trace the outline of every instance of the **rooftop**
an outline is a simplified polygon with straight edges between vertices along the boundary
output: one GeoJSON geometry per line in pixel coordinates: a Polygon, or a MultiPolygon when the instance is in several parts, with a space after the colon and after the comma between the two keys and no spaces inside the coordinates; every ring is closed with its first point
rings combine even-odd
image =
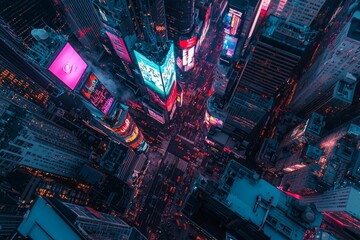
{"type": "Polygon", "coordinates": [[[351,104],[354,96],[356,85],[356,83],[352,84],[342,80],[341,80],[337,82],[335,86],[333,95],[334,97],[350,104],[351,104]]]}
{"type": "Polygon", "coordinates": [[[286,45],[299,49],[304,50],[309,43],[309,29],[305,26],[298,25],[294,23],[290,22],[286,22],[282,19],[273,15],[270,15],[266,23],[266,27],[263,32],[263,36],[273,39],[286,45]]]}
{"type": "Polygon", "coordinates": [[[313,112],[309,120],[307,125],[306,132],[307,132],[313,135],[319,136],[320,135],[322,130],[325,123],[324,118],[323,116],[315,112],[313,112]]]}

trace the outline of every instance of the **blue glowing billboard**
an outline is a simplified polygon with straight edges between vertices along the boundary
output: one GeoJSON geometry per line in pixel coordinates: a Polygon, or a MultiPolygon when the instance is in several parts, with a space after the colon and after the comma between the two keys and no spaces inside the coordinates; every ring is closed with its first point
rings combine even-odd
{"type": "Polygon", "coordinates": [[[162,77],[164,84],[165,91],[165,95],[168,96],[170,92],[171,88],[176,80],[175,63],[174,50],[174,46],[175,45],[171,44],[169,51],[164,62],[161,66],[160,68],[162,77]]]}
{"type": "Polygon", "coordinates": [[[164,63],[160,66],[154,62],[150,60],[145,56],[135,50],[134,52],[138,63],[138,65],[145,83],[150,89],[157,93],[163,98],[167,98],[170,92],[171,88],[173,84],[176,79],[175,66],[174,47],[172,43],[171,46],[165,58],[164,63]]]}
{"type": "Polygon", "coordinates": [[[234,54],[235,52],[236,46],[238,39],[234,37],[227,34],[226,33],[224,40],[222,52],[221,54],[231,58],[234,54]]]}

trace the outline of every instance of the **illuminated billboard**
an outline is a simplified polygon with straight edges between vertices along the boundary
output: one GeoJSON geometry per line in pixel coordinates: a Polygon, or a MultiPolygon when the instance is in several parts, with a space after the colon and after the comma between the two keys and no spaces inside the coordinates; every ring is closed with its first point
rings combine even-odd
{"type": "Polygon", "coordinates": [[[174,51],[174,47],[172,43],[171,46],[165,58],[164,63],[160,66],[147,58],[142,54],[136,51],[134,51],[137,62],[145,83],[150,89],[157,93],[163,98],[167,98],[170,92],[171,88],[176,80],[175,64],[174,51]]]}
{"type": "Polygon", "coordinates": [[[48,69],[51,72],[73,91],[77,84],[80,80],[87,67],[87,65],[79,55],[72,47],[68,42],[65,46],[61,51],[52,63],[48,69]]]}
{"type": "Polygon", "coordinates": [[[242,13],[238,11],[231,8],[229,9],[229,13],[225,15],[224,21],[225,27],[225,33],[233,35],[235,35],[237,34],[237,30],[241,23],[241,19],[242,13]]]}
{"type": "Polygon", "coordinates": [[[222,55],[224,55],[231,58],[234,54],[235,52],[236,46],[238,39],[229,35],[225,35],[223,46],[222,53],[222,55]]]}
{"type": "Polygon", "coordinates": [[[194,67],[194,62],[195,46],[191,47],[193,48],[187,49],[183,49],[182,52],[183,56],[183,60],[182,64],[183,64],[184,71],[187,71],[194,67]]]}
{"type": "Polygon", "coordinates": [[[180,39],[179,42],[179,47],[185,49],[192,47],[196,45],[197,37],[198,36],[194,36],[194,37],[184,40],[186,39],[180,39]]]}
{"type": "Polygon", "coordinates": [[[119,37],[118,37],[111,33],[107,31],[106,32],[106,33],[110,40],[115,51],[120,58],[129,63],[131,63],[131,59],[126,47],[126,45],[123,39],[119,37]]]}
{"type": "Polygon", "coordinates": [[[105,87],[93,73],[91,73],[83,86],[80,91],[83,96],[93,105],[102,112],[102,113],[107,114],[114,100],[114,99],[110,93],[105,87]]]}
{"type": "Polygon", "coordinates": [[[168,96],[173,85],[176,80],[175,63],[174,50],[174,46],[175,45],[171,44],[169,51],[164,62],[160,67],[162,77],[164,84],[165,91],[165,95],[168,96]]]}
{"type": "Polygon", "coordinates": [[[156,104],[160,107],[167,111],[169,111],[172,109],[174,102],[175,104],[177,92],[176,84],[175,82],[174,86],[171,91],[167,100],[165,101],[163,100],[156,94],[151,90],[148,87],[147,90],[148,94],[150,98],[150,101],[156,104]]]}

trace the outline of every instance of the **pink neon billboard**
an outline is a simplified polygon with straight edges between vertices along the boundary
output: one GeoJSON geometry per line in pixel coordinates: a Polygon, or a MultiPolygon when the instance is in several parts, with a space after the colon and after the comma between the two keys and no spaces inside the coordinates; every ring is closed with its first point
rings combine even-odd
{"type": "Polygon", "coordinates": [[[49,71],[53,73],[57,77],[66,85],[73,90],[81,78],[87,67],[87,65],[83,59],[76,52],[68,42],[49,67],[49,71]]]}

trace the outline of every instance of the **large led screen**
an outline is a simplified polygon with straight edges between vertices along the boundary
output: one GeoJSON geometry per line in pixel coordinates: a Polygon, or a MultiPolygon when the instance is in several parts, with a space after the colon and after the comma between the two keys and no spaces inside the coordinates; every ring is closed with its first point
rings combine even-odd
{"type": "Polygon", "coordinates": [[[226,14],[224,19],[225,29],[225,33],[233,35],[236,35],[237,33],[238,28],[241,23],[241,19],[242,13],[231,8],[230,7],[229,12],[227,15],[226,14]]]}
{"type": "Polygon", "coordinates": [[[134,51],[135,56],[137,60],[139,68],[145,83],[148,87],[158,93],[162,96],[164,95],[164,89],[161,77],[160,70],[159,66],[155,63],[150,60],[140,53],[136,51],[134,51]]]}
{"type": "Polygon", "coordinates": [[[79,56],[68,42],[49,67],[49,71],[51,72],[73,91],[77,84],[80,80],[87,67],[87,65],[83,59],[79,56]]]}
{"type": "Polygon", "coordinates": [[[176,80],[175,62],[174,51],[174,46],[172,43],[171,46],[164,62],[160,67],[161,72],[163,81],[164,83],[165,94],[167,97],[170,92],[171,88],[176,80]]]}
{"type": "Polygon", "coordinates": [[[122,38],[118,37],[111,33],[107,31],[106,32],[106,33],[110,40],[115,51],[120,58],[129,63],[131,63],[131,59],[128,52],[124,41],[122,38]]]}
{"type": "Polygon", "coordinates": [[[176,80],[175,66],[174,49],[173,44],[172,44],[163,64],[160,67],[155,63],[140,53],[136,51],[134,51],[137,62],[145,83],[150,89],[159,94],[162,98],[167,98],[170,92],[171,88],[173,84],[176,80]]]}
{"type": "Polygon", "coordinates": [[[187,49],[183,49],[182,51],[183,59],[182,63],[184,68],[184,71],[187,71],[194,67],[194,62],[195,46],[191,47],[193,48],[187,49]]]}
{"type": "Polygon", "coordinates": [[[222,53],[222,55],[226,55],[226,56],[231,58],[234,55],[236,46],[238,39],[229,35],[225,35],[223,46],[222,53]]]}
{"type": "Polygon", "coordinates": [[[93,105],[102,112],[102,113],[107,114],[114,100],[113,96],[111,94],[99,80],[95,75],[91,73],[87,79],[85,83],[81,89],[81,94],[93,105]]]}

